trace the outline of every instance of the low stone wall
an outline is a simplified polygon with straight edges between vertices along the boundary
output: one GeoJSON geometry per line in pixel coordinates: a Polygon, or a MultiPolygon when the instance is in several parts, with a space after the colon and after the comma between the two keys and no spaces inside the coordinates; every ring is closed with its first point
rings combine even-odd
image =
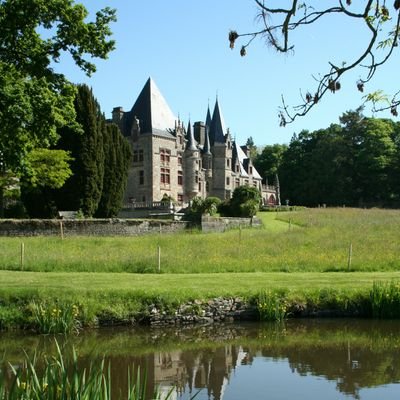
{"type": "Polygon", "coordinates": [[[247,227],[253,226],[254,227],[260,227],[262,224],[260,220],[256,217],[250,218],[240,218],[224,217],[220,217],[202,216],[201,227],[203,232],[223,232],[232,228],[247,227]]]}
{"type": "Polygon", "coordinates": [[[0,220],[0,236],[60,236],[62,235],[66,237],[71,236],[135,236],[154,233],[172,233],[185,231],[187,223],[179,221],[147,220],[100,219],[64,220],[41,220],[37,219],[21,220],[6,220],[0,220]]]}
{"type": "Polygon", "coordinates": [[[149,325],[156,326],[191,324],[209,324],[219,322],[248,321],[253,321],[258,319],[259,315],[256,305],[252,305],[240,298],[224,298],[220,297],[205,301],[196,300],[181,305],[173,315],[167,313],[159,309],[154,305],[149,305],[149,325]]]}
{"type": "MultiPolygon", "coordinates": [[[[157,219],[116,219],[23,219],[19,220],[15,219],[0,219],[0,236],[80,236],[136,236],[154,233],[172,233],[181,232],[188,228],[192,227],[191,223],[183,221],[176,221],[157,219]]],[[[255,226],[260,226],[261,222],[257,218],[253,218],[252,222],[250,218],[224,218],[203,216],[201,227],[203,232],[223,232],[231,228],[255,226]]]]}

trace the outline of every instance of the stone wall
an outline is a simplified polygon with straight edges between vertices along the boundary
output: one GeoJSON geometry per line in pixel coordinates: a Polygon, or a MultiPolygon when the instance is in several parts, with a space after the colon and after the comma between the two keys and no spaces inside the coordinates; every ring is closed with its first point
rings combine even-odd
{"type": "Polygon", "coordinates": [[[0,236],[61,236],[61,234],[66,237],[71,236],[134,236],[155,233],[170,233],[181,232],[185,230],[187,226],[186,222],[176,221],[146,220],[99,219],[67,220],[6,220],[0,220],[0,236]]]}
{"type": "Polygon", "coordinates": [[[208,232],[223,232],[230,229],[234,228],[245,227],[251,227],[249,226],[259,227],[262,225],[261,221],[257,217],[249,218],[240,218],[224,217],[220,217],[202,216],[201,227],[203,232],[207,233],[208,232]]]}
{"type": "MultiPolygon", "coordinates": [[[[18,220],[6,219],[0,220],[0,236],[66,236],[136,236],[155,233],[173,233],[182,232],[188,228],[192,228],[192,224],[185,221],[175,221],[159,219],[116,219],[66,219],[62,220],[50,219],[24,219],[18,220]]],[[[202,231],[207,233],[210,232],[223,232],[229,229],[240,227],[261,226],[260,220],[254,217],[252,222],[250,218],[224,218],[203,216],[202,221],[202,231]]]]}
{"type": "Polygon", "coordinates": [[[149,305],[149,318],[148,323],[153,326],[177,325],[188,324],[209,324],[217,322],[250,321],[259,320],[259,314],[256,306],[250,304],[241,298],[221,298],[210,299],[206,301],[196,300],[182,304],[173,315],[166,313],[159,309],[154,305],[149,305]]]}

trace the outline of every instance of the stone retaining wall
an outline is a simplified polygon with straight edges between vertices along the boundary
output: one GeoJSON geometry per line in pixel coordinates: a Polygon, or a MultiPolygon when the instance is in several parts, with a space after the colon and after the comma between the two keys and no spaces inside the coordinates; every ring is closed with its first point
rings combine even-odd
{"type": "Polygon", "coordinates": [[[47,220],[31,219],[29,220],[0,220],[0,236],[66,236],[134,236],[155,233],[172,233],[184,231],[187,227],[187,223],[179,221],[145,220],[100,219],[64,220],[47,220]]]}
{"type": "Polygon", "coordinates": [[[148,322],[153,326],[177,325],[186,324],[209,324],[218,322],[247,321],[253,321],[257,320],[259,315],[256,306],[248,303],[240,298],[216,298],[206,301],[195,300],[181,305],[173,315],[159,309],[154,305],[150,305],[149,310],[150,317],[148,322]]]}
{"type": "MultiPolygon", "coordinates": [[[[135,236],[154,233],[172,233],[181,232],[191,227],[191,223],[183,221],[160,220],[148,219],[116,219],[64,219],[60,220],[52,219],[23,219],[19,220],[7,219],[0,219],[0,236],[80,236],[135,236]]],[[[224,218],[204,216],[202,219],[202,231],[207,232],[224,232],[225,230],[238,227],[261,226],[260,220],[254,217],[252,222],[250,218],[224,218]]]]}
{"type": "Polygon", "coordinates": [[[221,217],[214,217],[202,215],[201,226],[203,232],[223,232],[232,228],[247,227],[253,226],[254,227],[260,227],[262,224],[260,220],[256,217],[250,218],[243,218],[221,217]]]}

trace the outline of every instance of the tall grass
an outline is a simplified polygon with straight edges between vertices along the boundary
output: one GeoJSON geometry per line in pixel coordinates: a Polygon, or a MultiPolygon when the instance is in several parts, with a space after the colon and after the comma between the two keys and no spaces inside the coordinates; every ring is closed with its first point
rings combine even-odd
{"type": "MultiPolygon", "coordinates": [[[[104,357],[99,363],[92,362],[88,369],[82,369],[79,365],[77,355],[73,348],[72,355],[72,360],[68,361],[63,355],[57,342],[57,356],[40,360],[35,355],[31,358],[25,355],[24,367],[18,368],[10,365],[14,377],[7,382],[4,373],[0,372],[0,400],[7,400],[95,400],[112,400],[111,365],[105,365],[104,357]]],[[[134,377],[128,368],[128,388],[127,393],[120,393],[117,399],[136,400],[146,400],[146,375],[141,375],[140,368],[134,377]]],[[[152,398],[156,400],[161,399],[161,393],[157,389],[152,398]]],[[[167,400],[172,394],[172,390],[163,399],[167,400]]]]}
{"type": "Polygon", "coordinates": [[[285,298],[285,294],[276,292],[267,291],[260,294],[257,300],[257,308],[260,316],[260,320],[265,321],[275,321],[279,322],[283,320],[287,317],[288,309],[288,302],[285,298]]]}
{"type": "Polygon", "coordinates": [[[349,266],[348,259],[350,245],[352,245],[352,257],[350,270],[363,272],[368,271],[400,271],[400,255],[397,238],[400,225],[400,211],[386,210],[343,209],[313,209],[300,211],[275,213],[269,212],[259,213],[259,217],[264,221],[264,228],[235,230],[223,233],[204,234],[200,232],[144,236],[140,237],[107,237],[55,238],[0,238],[0,269],[34,271],[158,273],[158,247],[161,247],[161,273],[268,272],[308,272],[347,271],[349,266]],[[23,266],[20,259],[20,249],[22,240],[25,246],[25,254],[23,266]]]}
{"type": "Polygon", "coordinates": [[[375,282],[372,289],[370,293],[370,297],[372,312],[372,316],[376,318],[400,318],[400,282],[381,283],[383,282],[375,282]]]}
{"type": "Polygon", "coordinates": [[[81,322],[79,318],[80,311],[78,305],[67,302],[52,302],[54,303],[32,301],[27,308],[31,308],[32,316],[32,324],[35,331],[39,333],[49,334],[64,333],[62,334],[73,333],[78,333],[81,328],[81,322]]]}

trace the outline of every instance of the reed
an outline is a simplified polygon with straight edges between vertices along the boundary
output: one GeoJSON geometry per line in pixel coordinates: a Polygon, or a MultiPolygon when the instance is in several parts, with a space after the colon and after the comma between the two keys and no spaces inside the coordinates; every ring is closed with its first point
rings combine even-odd
{"type": "MultiPolygon", "coordinates": [[[[40,361],[36,355],[30,357],[25,354],[25,361],[22,367],[18,368],[10,365],[13,377],[8,383],[4,374],[0,376],[0,400],[6,400],[81,400],[113,400],[111,376],[111,364],[105,365],[104,357],[99,363],[92,362],[87,370],[80,368],[77,355],[74,348],[72,352],[72,357],[70,361],[64,357],[56,341],[57,353],[52,359],[45,356],[40,361]]],[[[120,393],[116,400],[146,400],[146,374],[141,375],[140,370],[133,376],[128,368],[128,390],[126,394],[120,393]]],[[[161,392],[156,389],[152,399],[157,400],[161,399],[161,392]]],[[[172,389],[163,399],[169,399],[173,393],[172,389]]]]}
{"type": "Polygon", "coordinates": [[[257,307],[261,321],[283,321],[287,316],[288,302],[286,298],[284,293],[280,292],[265,291],[260,294],[257,300],[257,307]]]}
{"type": "Polygon", "coordinates": [[[379,282],[375,282],[370,293],[370,299],[372,314],[373,318],[400,318],[400,283],[395,281],[387,283],[379,282]]]}
{"type": "Polygon", "coordinates": [[[32,301],[28,306],[32,314],[32,327],[36,332],[46,334],[54,334],[61,333],[65,334],[70,333],[77,333],[81,328],[81,323],[79,319],[80,310],[78,305],[67,302],[54,302],[50,303],[46,302],[40,302],[32,301]]]}

